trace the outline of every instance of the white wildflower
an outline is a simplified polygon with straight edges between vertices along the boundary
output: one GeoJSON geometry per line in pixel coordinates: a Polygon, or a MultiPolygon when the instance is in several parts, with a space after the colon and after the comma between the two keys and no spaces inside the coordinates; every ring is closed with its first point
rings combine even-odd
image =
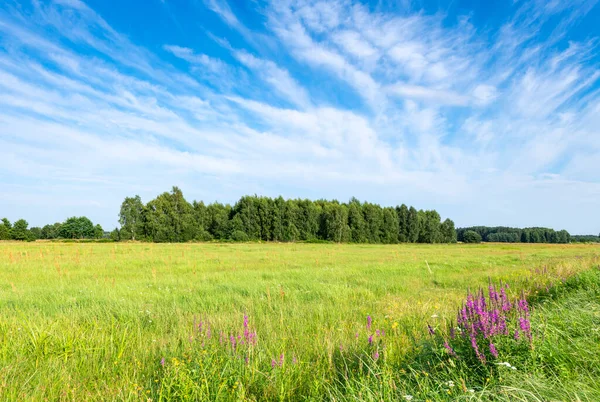
{"type": "Polygon", "coordinates": [[[408,401],[411,401],[413,398],[413,396],[411,395],[404,395],[404,399],[408,401]]]}

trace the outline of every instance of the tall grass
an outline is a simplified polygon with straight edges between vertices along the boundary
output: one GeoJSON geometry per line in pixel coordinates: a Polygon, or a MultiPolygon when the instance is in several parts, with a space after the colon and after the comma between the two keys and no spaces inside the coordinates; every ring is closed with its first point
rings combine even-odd
{"type": "MultiPolygon", "coordinates": [[[[486,377],[481,368],[461,367],[462,362],[449,359],[427,333],[426,322],[440,329],[450,322],[468,287],[485,286],[489,279],[511,283],[511,292],[545,293],[559,278],[572,276],[597,263],[598,247],[586,245],[412,245],[384,246],[288,244],[150,244],[0,243],[0,400],[294,400],[384,400],[403,399],[476,398],[498,389],[500,381],[496,376],[486,377]],[[251,342],[247,336],[256,332],[251,342]]],[[[522,386],[510,394],[525,398],[532,389],[522,386]]],[[[531,384],[551,384],[546,376],[531,384]]],[[[505,383],[519,371],[502,377],[505,383]]]]}

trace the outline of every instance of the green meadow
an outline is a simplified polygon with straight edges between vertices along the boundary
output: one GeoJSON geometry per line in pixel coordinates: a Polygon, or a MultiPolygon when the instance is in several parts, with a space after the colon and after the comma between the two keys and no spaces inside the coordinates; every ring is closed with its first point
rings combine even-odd
{"type": "Polygon", "coordinates": [[[40,400],[82,401],[87,400],[375,400],[600,400],[596,380],[600,374],[600,282],[597,273],[600,251],[597,245],[519,244],[441,245],[261,244],[197,243],[175,244],[117,243],[0,242],[0,399],[9,401],[40,400]],[[541,331],[527,351],[500,350],[500,355],[519,368],[504,373],[497,365],[475,369],[464,362],[446,357],[428,333],[427,324],[441,333],[455,317],[468,289],[486,288],[488,281],[509,283],[511,297],[526,291],[533,303],[532,325],[541,331]]]}

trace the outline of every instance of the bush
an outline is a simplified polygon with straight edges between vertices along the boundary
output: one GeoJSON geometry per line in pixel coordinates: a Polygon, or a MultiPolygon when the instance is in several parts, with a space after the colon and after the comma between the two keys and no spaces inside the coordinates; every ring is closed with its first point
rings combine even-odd
{"type": "Polygon", "coordinates": [[[463,242],[466,243],[480,243],[482,239],[480,234],[474,231],[470,230],[469,230],[464,233],[463,238],[463,242]]]}
{"type": "Polygon", "coordinates": [[[195,240],[198,241],[208,241],[213,240],[213,236],[207,231],[203,229],[202,228],[196,236],[195,235],[195,240]]]}
{"type": "Polygon", "coordinates": [[[234,241],[243,242],[245,242],[249,240],[249,239],[248,235],[244,232],[239,230],[235,230],[230,236],[230,239],[234,241]]]}

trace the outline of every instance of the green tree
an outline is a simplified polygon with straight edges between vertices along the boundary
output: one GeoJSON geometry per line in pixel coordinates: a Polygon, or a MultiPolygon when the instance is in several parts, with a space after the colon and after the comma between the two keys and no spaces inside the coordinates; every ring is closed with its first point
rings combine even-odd
{"type": "Polygon", "coordinates": [[[379,205],[366,202],[363,205],[363,213],[366,226],[366,234],[369,242],[375,244],[380,243],[382,234],[383,224],[383,209],[379,205]]]}
{"type": "Polygon", "coordinates": [[[241,223],[241,227],[235,230],[240,230],[247,234],[248,240],[259,240],[261,237],[261,229],[260,220],[258,212],[258,197],[254,196],[244,196],[234,205],[232,213],[232,218],[239,217],[241,223]]]}
{"type": "Polygon", "coordinates": [[[288,200],[285,202],[285,206],[283,218],[283,240],[285,241],[292,242],[300,239],[300,232],[297,226],[297,222],[299,221],[300,217],[300,208],[295,200],[288,200]]]}
{"type": "Polygon", "coordinates": [[[300,232],[300,240],[311,240],[316,239],[320,226],[321,206],[318,205],[310,200],[305,199],[297,202],[300,210],[300,219],[296,224],[296,225],[300,232]]]}
{"type": "Polygon", "coordinates": [[[139,195],[132,197],[126,197],[121,206],[119,216],[119,222],[121,226],[120,234],[123,239],[134,240],[138,239],[143,236],[144,227],[143,214],[144,206],[139,195]]]}
{"type": "Polygon", "coordinates": [[[442,240],[441,241],[445,243],[455,243],[457,240],[457,236],[454,223],[451,219],[446,219],[441,225],[440,229],[441,235],[442,240]]]}
{"type": "Polygon", "coordinates": [[[51,225],[45,225],[42,229],[41,238],[44,239],[55,239],[59,237],[61,223],[57,222],[51,225]]]}
{"type": "Polygon", "coordinates": [[[28,238],[28,223],[25,219],[20,219],[15,222],[13,226],[11,231],[12,239],[17,240],[27,240],[28,238]]]}
{"type": "Polygon", "coordinates": [[[284,241],[284,221],[283,221],[285,210],[285,201],[281,196],[271,202],[270,213],[271,211],[269,222],[271,225],[269,229],[270,239],[274,241],[284,241]]]}
{"type": "Polygon", "coordinates": [[[463,242],[466,243],[480,243],[482,239],[481,235],[479,233],[472,230],[469,230],[464,233],[463,238],[463,242]]]}
{"type": "Polygon", "coordinates": [[[419,232],[418,243],[438,243],[441,241],[440,222],[440,218],[439,214],[435,211],[427,211],[419,210],[418,213],[419,228],[419,232]]]}
{"type": "Polygon", "coordinates": [[[346,206],[342,205],[337,202],[331,202],[324,205],[323,212],[324,239],[336,242],[343,242],[348,240],[350,232],[347,222],[348,222],[348,212],[346,206]]]}
{"type": "Polygon", "coordinates": [[[209,215],[208,210],[203,201],[198,202],[193,201],[192,205],[193,209],[194,225],[196,229],[195,232],[195,240],[203,241],[207,241],[212,239],[213,237],[208,230],[209,222],[209,215]]]}
{"type": "Polygon", "coordinates": [[[85,239],[94,238],[95,232],[93,223],[86,217],[71,217],[61,224],[59,232],[59,237],[67,239],[85,239]]]}
{"type": "Polygon", "coordinates": [[[171,193],[166,192],[160,195],[146,204],[145,215],[146,232],[155,242],[184,242],[192,240],[196,237],[198,230],[194,218],[194,210],[191,204],[185,200],[181,191],[178,187],[173,187],[171,193]]]}
{"type": "Polygon", "coordinates": [[[348,209],[348,225],[350,229],[350,240],[355,243],[364,243],[368,241],[368,238],[366,232],[366,226],[362,209],[361,203],[356,198],[352,198],[349,204],[348,209]]]}
{"type": "Polygon", "coordinates": [[[419,237],[419,219],[418,212],[415,208],[411,206],[409,210],[407,222],[407,241],[411,243],[417,242],[419,237]]]}
{"type": "Polygon", "coordinates": [[[2,221],[0,225],[0,240],[10,240],[12,236],[11,237],[11,232],[12,226],[10,222],[7,218],[3,218],[2,221]]]}
{"type": "Polygon", "coordinates": [[[396,207],[398,218],[399,227],[398,228],[398,240],[402,243],[409,242],[409,226],[408,221],[409,215],[409,211],[408,207],[403,203],[400,207],[396,207]]]}
{"type": "Polygon", "coordinates": [[[94,238],[96,239],[100,239],[104,237],[104,231],[101,225],[100,224],[96,224],[94,228],[94,238]]]}
{"type": "Polygon", "coordinates": [[[214,203],[207,206],[208,230],[213,238],[218,239],[226,239],[228,236],[229,218],[229,214],[232,208],[228,205],[224,205],[219,203],[214,203]]]}
{"type": "Polygon", "coordinates": [[[273,202],[270,198],[266,197],[260,197],[257,202],[257,209],[258,218],[260,229],[260,239],[264,241],[271,240],[273,236],[272,233],[273,221],[273,202]]]}
{"type": "Polygon", "coordinates": [[[120,230],[117,228],[115,228],[110,234],[110,239],[116,242],[120,241],[120,230]]]}
{"type": "Polygon", "coordinates": [[[383,208],[383,215],[382,238],[383,242],[387,244],[393,244],[398,243],[399,231],[399,226],[397,213],[395,208],[389,207],[383,208]]]}
{"type": "Polygon", "coordinates": [[[33,227],[29,229],[30,237],[30,239],[35,240],[41,239],[41,228],[37,227],[33,227]]]}

